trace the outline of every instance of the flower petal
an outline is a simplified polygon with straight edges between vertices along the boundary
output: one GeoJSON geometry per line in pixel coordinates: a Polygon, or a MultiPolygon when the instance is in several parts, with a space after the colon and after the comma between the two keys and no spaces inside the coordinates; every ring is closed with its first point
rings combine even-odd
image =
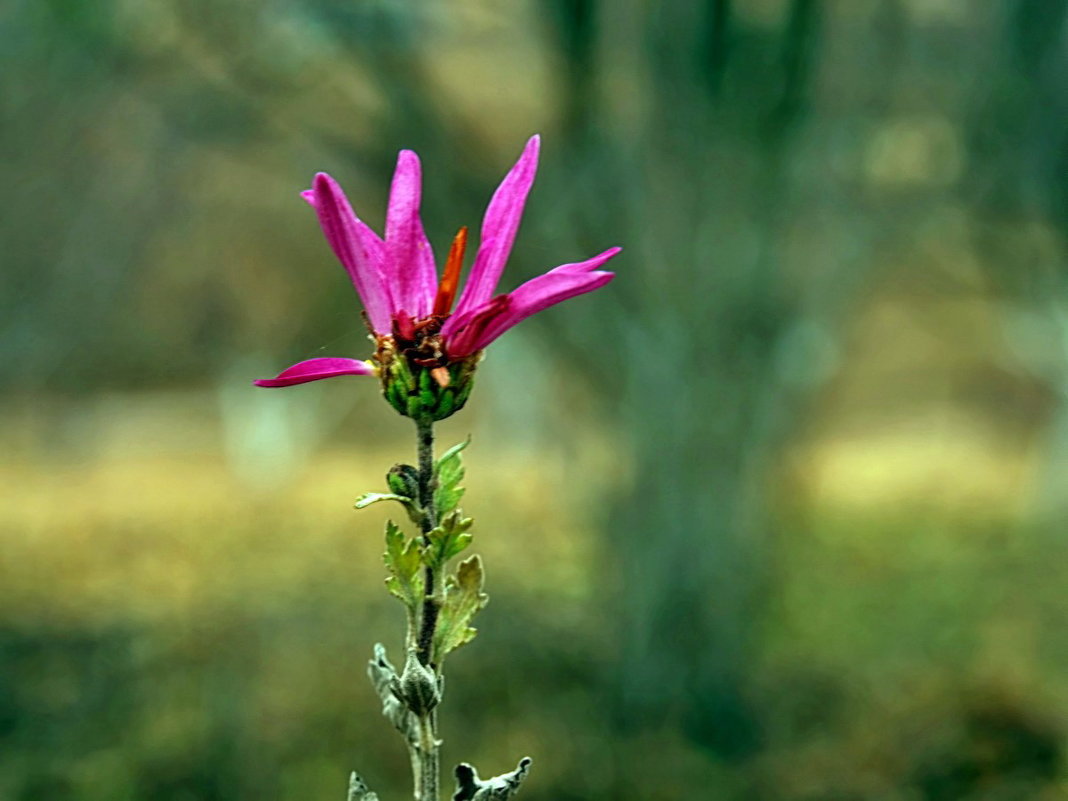
{"type": "Polygon", "coordinates": [[[374,375],[374,368],[366,362],[347,358],[321,357],[302,361],[286,369],[275,378],[256,380],[254,385],[264,387],[284,387],[332,377],[347,375],[374,375]]]}
{"type": "Polygon", "coordinates": [[[480,349],[477,343],[481,340],[486,329],[511,310],[512,301],[508,295],[498,295],[486,303],[461,317],[451,317],[448,321],[459,320],[452,333],[445,335],[445,350],[450,358],[460,359],[480,349]]]}
{"type": "Polygon", "coordinates": [[[513,245],[521,220],[525,203],[536,174],[540,144],[540,137],[536,135],[529,139],[520,158],[505,177],[492,197],[484,216],[480,236],[480,246],[456,310],[458,314],[475,309],[490,300],[494,293],[513,245]]]}
{"type": "Polygon", "coordinates": [[[421,222],[419,211],[421,198],[421,169],[418,156],[410,150],[402,150],[399,154],[392,183],[386,219],[385,234],[386,251],[391,267],[389,273],[394,283],[393,311],[403,310],[418,320],[431,312],[437,288],[437,278],[432,249],[421,222]]]}
{"type": "Polygon", "coordinates": [[[324,234],[338,258],[346,269],[363,303],[372,326],[377,333],[390,332],[392,303],[388,275],[385,270],[385,247],[381,239],[354,214],[345,195],[335,180],[325,173],[318,173],[313,182],[313,197],[304,196],[315,208],[324,234]]]}
{"type": "Polygon", "coordinates": [[[510,328],[536,313],[565,300],[601,288],[615,277],[613,273],[596,269],[620,252],[621,248],[615,247],[583,262],[562,265],[523,284],[511,293],[496,298],[473,311],[450,319],[443,328],[450,357],[461,358],[485,347],[510,328]]]}

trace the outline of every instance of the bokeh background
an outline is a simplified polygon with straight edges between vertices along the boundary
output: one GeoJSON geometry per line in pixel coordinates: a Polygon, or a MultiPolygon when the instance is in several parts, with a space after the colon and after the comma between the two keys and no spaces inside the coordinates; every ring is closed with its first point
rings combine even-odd
{"type": "Polygon", "coordinates": [[[289,801],[342,798],[348,770],[358,767],[385,799],[408,796],[407,759],[363,675],[373,641],[398,649],[403,612],[382,590],[381,514],[350,507],[396,461],[413,458],[412,432],[365,380],[345,379],[268,392],[249,384],[307,356],[368,354],[354,295],[298,193],[320,169],[341,179],[361,216],[380,227],[395,151],[411,146],[424,158],[426,226],[440,253],[459,224],[477,225],[485,202],[531,132],[544,134],[542,167],[505,281],[509,288],[551,266],[623,244],[613,285],[533,319],[492,347],[471,405],[439,428],[446,444],[472,433],[466,510],[476,517],[492,595],[476,641],[452,658],[444,716],[445,758],[500,773],[528,752],[537,760],[524,799],[587,800],[1010,801],[1068,799],[1068,407],[1068,4],[1063,0],[165,0],[5,0],[0,6],[0,360],[0,797],[6,801],[289,801]]]}

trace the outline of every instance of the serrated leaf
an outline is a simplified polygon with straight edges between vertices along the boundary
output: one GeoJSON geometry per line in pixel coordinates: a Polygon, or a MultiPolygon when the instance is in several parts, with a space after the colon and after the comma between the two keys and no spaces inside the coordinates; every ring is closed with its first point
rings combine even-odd
{"type": "Polygon", "coordinates": [[[457,487],[452,488],[446,487],[439,487],[435,492],[434,496],[435,508],[443,512],[448,513],[455,511],[466,489],[457,487]]]}
{"type": "Polygon", "coordinates": [[[524,757],[513,771],[484,780],[480,779],[477,770],[469,763],[460,763],[455,770],[457,789],[452,801],[507,801],[515,795],[529,771],[532,761],[529,757],[524,757]]]}
{"type": "Polygon", "coordinates": [[[388,590],[406,604],[414,608],[423,597],[423,579],[420,573],[422,564],[420,544],[415,540],[407,540],[399,528],[392,521],[388,521],[386,527],[386,549],[384,560],[392,575],[385,580],[388,590]]]}
{"type": "Polygon", "coordinates": [[[469,531],[474,521],[470,518],[462,518],[459,514],[454,512],[443,519],[442,523],[426,534],[427,544],[423,551],[423,561],[427,566],[438,569],[469,546],[473,538],[469,531]]]}
{"type": "Polygon", "coordinates": [[[418,542],[414,539],[407,541],[401,529],[392,521],[387,521],[386,528],[386,541],[387,549],[385,555],[386,564],[396,576],[408,579],[417,574],[421,565],[418,542]]]}
{"type": "Polygon", "coordinates": [[[470,444],[470,436],[462,442],[448,449],[435,464],[434,473],[437,484],[434,494],[434,504],[439,517],[443,517],[455,510],[465,490],[458,486],[465,473],[460,453],[470,444]]]}
{"type": "Polygon", "coordinates": [[[348,801],[379,801],[377,794],[371,791],[364,780],[354,770],[350,775],[348,794],[348,801]]]}
{"type": "Polygon", "coordinates": [[[434,643],[434,660],[440,663],[448,653],[472,640],[477,632],[470,624],[475,614],[487,604],[488,596],[482,592],[484,580],[484,575],[481,560],[477,554],[459,563],[455,576],[448,577],[445,588],[445,598],[440,613],[434,643]]]}
{"type": "Polygon", "coordinates": [[[428,566],[439,567],[468,547],[472,539],[472,535],[466,532],[458,533],[450,533],[443,530],[439,527],[426,534],[431,543],[423,550],[423,560],[428,566]]]}
{"type": "Polygon", "coordinates": [[[464,477],[465,471],[458,451],[454,456],[447,460],[439,463],[437,473],[438,483],[439,487],[446,486],[455,488],[464,477]]]}

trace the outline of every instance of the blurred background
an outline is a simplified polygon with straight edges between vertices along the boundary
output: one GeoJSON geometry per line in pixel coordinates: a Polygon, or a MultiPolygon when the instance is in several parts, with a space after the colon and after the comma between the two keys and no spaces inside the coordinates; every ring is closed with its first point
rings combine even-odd
{"type": "Polygon", "coordinates": [[[544,134],[542,165],[504,288],[552,267],[622,244],[613,285],[532,319],[491,348],[470,406],[438,428],[444,445],[472,434],[466,510],[476,517],[492,602],[479,619],[480,637],[452,658],[442,721],[447,765],[464,759],[497,774],[529,752],[537,761],[522,798],[576,800],[999,801],[1068,799],[1068,406],[1068,2],[1064,0],[166,0],[7,0],[0,5],[0,260],[0,799],[15,801],[289,801],[342,798],[349,769],[358,768],[385,800],[409,796],[408,764],[400,738],[385,725],[363,671],[375,640],[399,652],[403,610],[382,591],[382,514],[350,507],[394,462],[414,458],[413,433],[367,381],[343,379],[276,391],[250,385],[304,357],[369,355],[355,296],[298,193],[320,169],[340,179],[359,214],[379,229],[396,150],[414,147],[424,161],[424,221],[440,258],[458,225],[477,225],[488,197],[531,133],[544,134]]]}

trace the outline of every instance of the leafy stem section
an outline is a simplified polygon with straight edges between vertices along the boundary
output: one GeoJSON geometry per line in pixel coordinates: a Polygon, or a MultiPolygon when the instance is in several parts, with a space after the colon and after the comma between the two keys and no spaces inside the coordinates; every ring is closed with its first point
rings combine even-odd
{"type": "Polygon", "coordinates": [[[387,475],[388,493],[366,493],[355,502],[357,510],[382,502],[398,502],[418,531],[408,536],[393,519],[386,523],[384,560],[389,573],[386,588],[404,604],[407,619],[406,660],[400,673],[390,664],[381,645],[377,645],[368,671],[382,704],[384,714],[405,739],[412,759],[416,801],[438,801],[439,751],[436,712],[443,690],[442,668],[446,655],[475,638],[472,617],[486,605],[483,564],[477,555],[462,559],[450,575],[450,562],[471,545],[473,520],[464,516],[459,504],[464,493],[462,453],[469,440],[448,449],[438,460],[434,460],[432,422],[417,420],[418,466],[396,464],[387,475]]]}
{"type": "Polygon", "coordinates": [[[447,575],[449,563],[467,549],[472,541],[473,519],[465,517],[459,505],[465,489],[460,486],[465,474],[461,455],[469,440],[452,447],[435,461],[432,455],[432,441],[420,426],[419,469],[406,465],[396,465],[387,476],[392,493],[366,493],[357,500],[356,508],[361,509],[379,502],[391,501],[401,504],[420,531],[413,536],[406,535],[398,524],[391,520],[386,523],[384,560],[389,573],[386,582],[387,589],[405,605],[408,621],[407,649],[415,649],[422,665],[438,671],[449,653],[473,639],[477,631],[470,625],[474,615],[486,605],[483,564],[477,555],[462,560],[452,574],[447,575]]]}

